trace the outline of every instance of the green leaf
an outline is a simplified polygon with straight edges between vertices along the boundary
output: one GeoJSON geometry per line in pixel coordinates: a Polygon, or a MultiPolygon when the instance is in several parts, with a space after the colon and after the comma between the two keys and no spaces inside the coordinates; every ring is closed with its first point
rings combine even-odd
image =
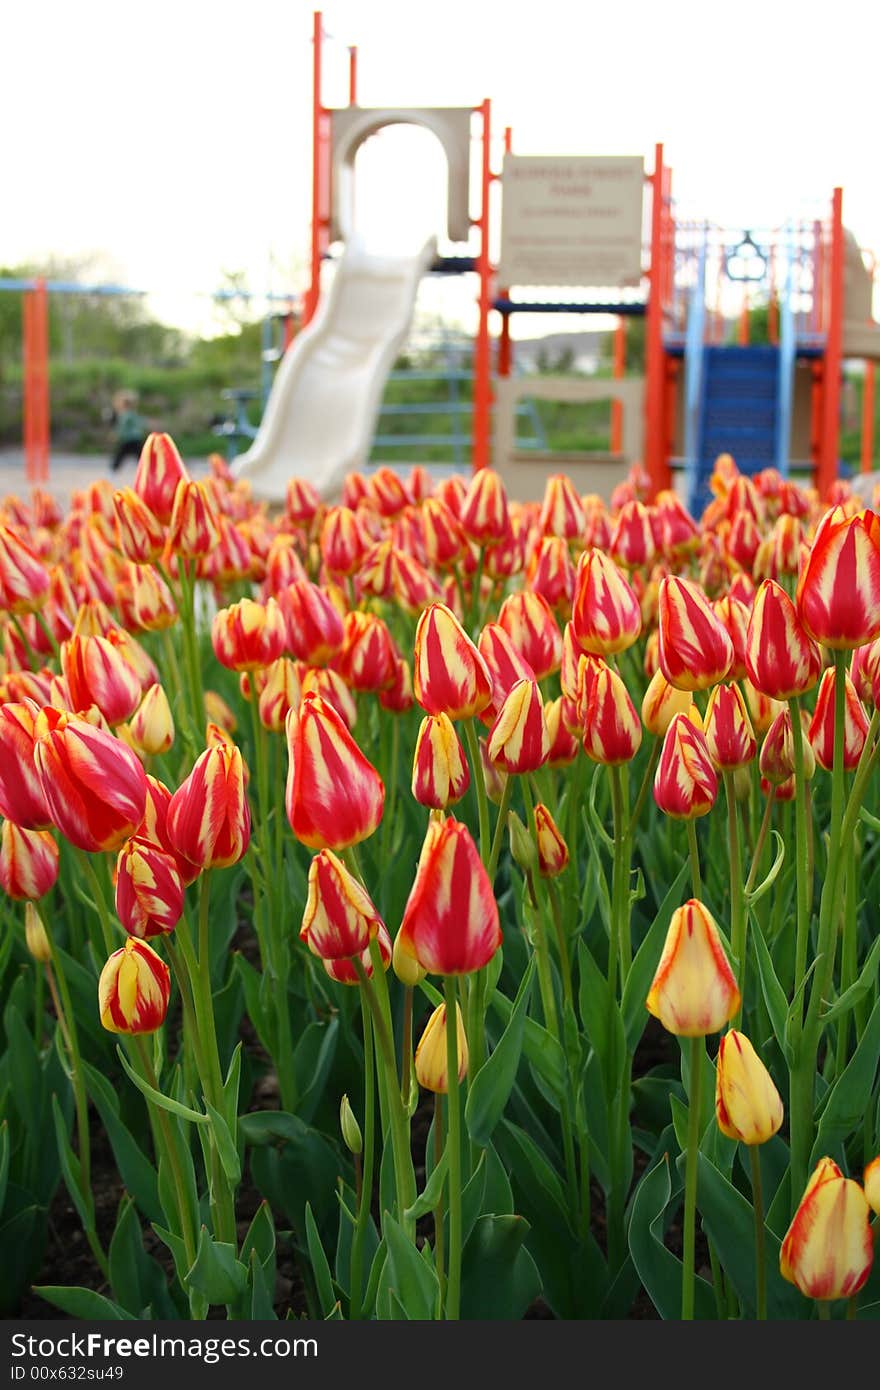
{"type": "Polygon", "coordinates": [[[5,1119],[0,1126],[0,1213],[4,1207],[9,1170],[10,1150],[10,1144],[8,1123],[5,1119]]]}
{"type": "Polygon", "coordinates": [[[307,1123],[311,1121],[318,1104],[325,1097],[327,1079],[336,1054],[339,1037],[339,1019],[335,1018],[328,1024],[311,1023],[305,1030],[295,1050],[294,1061],[296,1075],[302,1086],[302,1092],[297,1105],[297,1113],[307,1123]]]}
{"type": "Polygon", "coordinates": [[[94,1202],[91,1190],[83,1190],[81,1164],[70,1143],[66,1123],[61,1111],[57,1095],[52,1095],[52,1106],[56,1140],[61,1167],[68,1193],[86,1230],[93,1231],[95,1226],[94,1202]]]}
{"type": "Polygon", "coordinates": [[[333,1287],[331,1271],[315,1222],[310,1203],[305,1203],[305,1226],[307,1243],[318,1300],[318,1313],[322,1318],[330,1315],[338,1299],[333,1287]]]}
{"type": "Polygon", "coordinates": [[[681,905],[683,886],[689,875],[689,863],[685,861],[670,886],[634,958],[624,988],[621,1006],[629,1053],[634,1053],[649,1016],[645,1003],[660,957],[674,909],[681,905]]]}
{"type": "Polygon", "coordinates": [[[483,1148],[488,1144],[495,1128],[503,1113],[514,1084],[521,1054],[525,1019],[534,973],[534,957],[524,975],[518,990],[509,1022],[496,1047],[470,1084],[465,1109],[465,1119],[472,1140],[483,1148]]]}
{"type": "Polygon", "coordinates": [[[873,1009],[858,1045],[849,1063],[832,1088],[821,1117],[810,1160],[811,1170],[823,1155],[832,1155],[851,1133],[863,1124],[865,1112],[870,1103],[880,1051],[880,999],[873,1009]]]}
{"type": "MultiPolygon", "coordinates": [[[[634,1195],[629,1228],[629,1243],[633,1261],[645,1288],[662,1318],[666,1320],[679,1320],[681,1314],[683,1264],[663,1243],[664,1223],[668,1207],[674,1195],[668,1155],[664,1157],[642,1177],[634,1195]]],[[[695,1277],[695,1316],[700,1319],[714,1319],[717,1313],[712,1287],[701,1277],[695,1277]]]]}
{"type": "Polygon", "coordinates": [[[241,1179],[241,1164],[236,1144],[223,1116],[206,1098],[205,1102],[211,1125],[211,1131],[224,1172],[232,1184],[237,1186],[241,1179]]]}
{"type": "MultiPolygon", "coordinates": [[[[531,1065],[555,1095],[559,1096],[568,1084],[565,1057],[562,1049],[556,1038],[534,1019],[526,1017],[522,1045],[523,1051],[531,1065]]],[[[513,1003],[502,993],[496,990],[490,1001],[493,1008],[501,1017],[505,1025],[509,1022],[513,1009],[513,1003]]]]}
{"type": "Polygon", "coordinates": [[[470,1319],[519,1320],[542,1289],[542,1280],[534,1260],[522,1246],[530,1228],[527,1221],[516,1215],[485,1215],[477,1221],[463,1251],[461,1297],[462,1317],[470,1319]]]}
{"type": "MultiPolygon", "coordinates": [[[[756,1309],[754,1212],[752,1206],[740,1192],[729,1183],[702,1151],[698,1156],[698,1206],[708,1236],[715,1248],[725,1272],[752,1318],[756,1309]]],[[[780,1241],[765,1223],[765,1260],[768,1317],[775,1320],[811,1316],[811,1304],[779,1274],[780,1241]]]]}
{"type": "Polygon", "coordinates": [[[771,833],[778,843],[778,850],[773,863],[765,878],[751,892],[748,896],[748,906],[752,907],[769,891],[776,879],[782,867],[785,857],[785,844],[779,832],[774,829],[771,833]]]}
{"type": "Polygon", "coordinates": [[[241,1295],[247,1284],[247,1268],[237,1259],[234,1244],[214,1240],[204,1225],[200,1229],[199,1241],[195,1260],[186,1277],[187,1283],[204,1295],[210,1304],[222,1305],[231,1303],[241,1295]]]}
{"type": "Polygon", "coordinates": [[[210,1124],[209,1116],[191,1109],[154,1088],[134,1070],[121,1047],[118,1044],[116,1049],[124,1070],[135,1085],[149,1101],[163,1109],[191,1122],[199,1124],[210,1124]]]}
{"type": "Polygon", "coordinates": [[[276,1233],[271,1208],[268,1202],[264,1200],[260,1204],[252,1220],[241,1246],[240,1258],[244,1263],[248,1263],[252,1253],[256,1255],[261,1265],[266,1269],[274,1261],[276,1252],[276,1233]]]}
{"type": "Polygon", "coordinates": [[[440,1160],[435,1166],[430,1175],[423,1191],[412,1205],[406,1209],[405,1215],[408,1220],[417,1220],[434,1211],[440,1202],[448,1165],[448,1153],[445,1147],[440,1160]]]}
{"type": "Polygon", "coordinates": [[[878,975],[878,962],[880,962],[880,934],[875,940],[857,980],[844,991],[830,1008],[820,1016],[822,1024],[829,1024],[850,1011],[854,1006],[876,983],[878,975]]]}
{"type": "Polygon", "coordinates": [[[30,1031],[27,1027],[18,1008],[10,1001],[5,1010],[4,1021],[10,1056],[15,1060],[15,1083],[11,1091],[13,1103],[29,1136],[35,1145],[40,1145],[40,1121],[43,1102],[43,1076],[37,1051],[30,1031]]]}
{"type": "Polygon", "coordinates": [[[789,1004],[787,996],[777,977],[771,956],[763,935],[763,929],[759,920],[755,914],[751,914],[752,928],[749,937],[754,949],[762,991],[770,1020],[777,1041],[788,1061],[791,1062],[790,1047],[786,1040],[786,1033],[789,1004]]]}
{"type": "Polygon", "coordinates": [[[180,1314],[169,1296],[166,1275],[161,1266],[145,1252],[134,1199],[126,1194],[122,1200],[108,1254],[110,1281],[115,1301],[135,1316],[142,1317],[146,1308],[151,1305],[156,1317],[176,1319],[180,1314]]]}
{"type": "Polygon", "coordinates": [[[268,978],[259,972],[239,953],[235,953],[233,957],[234,968],[238,971],[244,988],[246,1011],[249,1018],[265,1051],[273,1056],[277,1048],[277,1044],[274,1012],[266,993],[265,982],[268,978]]]}
{"type": "Polygon", "coordinates": [[[249,1273],[251,1288],[250,1317],[253,1320],[275,1320],[277,1316],[273,1305],[274,1283],[274,1262],[271,1281],[255,1250],[252,1249],[249,1262],[249,1273]]]}
{"type": "Polygon", "coordinates": [[[142,1213],[151,1221],[161,1221],[163,1217],[158,1195],[157,1172],[119,1116],[118,1100],[111,1084],[101,1073],[83,1061],[83,1074],[89,1094],[99,1114],[110,1141],[117,1166],[126,1190],[134,1197],[142,1213]]]}
{"type": "Polygon", "coordinates": [[[243,1045],[240,1040],[234,1049],[223,1087],[227,1122],[234,1138],[237,1122],[243,1045]]]}
{"type": "Polygon", "coordinates": [[[50,1286],[35,1286],[33,1291],[48,1302],[74,1318],[82,1320],[137,1320],[134,1316],[118,1305],[100,1294],[84,1287],[50,1286]]]}
{"type": "Polygon", "coordinates": [[[379,1302],[383,1288],[396,1294],[409,1320],[433,1320],[436,1316],[439,1297],[439,1287],[435,1271],[420,1256],[397,1222],[386,1212],[383,1223],[384,1237],[387,1248],[387,1256],[380,1280],[379,1302]]]}

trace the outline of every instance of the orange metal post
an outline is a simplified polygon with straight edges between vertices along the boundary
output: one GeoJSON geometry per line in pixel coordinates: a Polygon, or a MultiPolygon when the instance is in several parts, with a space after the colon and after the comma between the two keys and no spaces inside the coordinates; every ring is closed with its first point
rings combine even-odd
{"type": "Polygon", "coordinates": [[[663,145],[658,143],[655,148],[654,170],[651,178],[652,190],[651,239],[646,334],[645,449],[645,465],[651,481],[652,496],[671,485],[671,474],[665,449],[664,414],[665,383],[663,337],[664,235],[665,231],[663,145]]]}
{"type": "Polygon", "coordinates": [[[744,286],[743,291],[743,300],[740,313],[738,325],[738,342],[740,346],[748,346],[750,334],[749,315],[750,314],[748,286],[744,286]]]}
{"type": "MultiPolygon", "coordinates": [[[[626,326],[625,318],[618,318],[613,341],[613,378],[618,381],[625,376],[626,326]]],[[[618,399],[613,399],[611,405],[610,449],[612,454],[620,454],[622,449],[623,403],[618,399]]]]}
{"type": "Polygon", "coordinates": [[[22,297],[23,328],[22,339],[23,361],[23,434],[26,478],[31,482],[35,481],[34,434],[35,419],[34,372],[34,290],[25,290],[22,297]]]}
{"type": "Polygon", "coordinates": [[[874,437],[875,386],[875,362],[871,360],[866,362],[863,383],[861,445],[861,468],[863,472],[871,472],[873,467],[874,437]]]}
{"type": "Polygon", "coordinates": [[[48,293],[45,279],[38,278],[35,291],[35,323],[37,394],[37,437],[36,471],[38,481],[47,481],[49,474],[49,382],[48,357],[48,293]]]}
{"type": "Polygon", "coordinates": [[[322,120],[324,114],[321,98],[322,12],[313,12],[313,76],[312,203],[310,266],[310,283],[304,299],[303,324],[308,324],[314,315],[320,294],[320,276],[322,243],[321,206],[322,120]]]}
{"type": "Polygon", "coordinates": [[[357,46],[349,46],[349,106],[355,106],[357,102],[357,46]]]}
{"type": "MultiPolygon", "coordinates": [[[[497,352],[497,369],[499,377],[509,377],[512,367],[512,344],[510,336],[510,318],[509,314],[503,314],[497,352]]],[[[512,132],[511,127],[507,126],[504,131],[504,153],[510,153],[512,148],[512,132]]],[[[499,291],[501,297],[505,297],[509,292],[505,287],[499,291]]]]}
{"type": "Polygon", "coordinates": [[[491,267],[489,252],[489,197],[491,180],[490,161],[490,129],[491,103],[487,98],[477,109],[482,119],[481,211],[477,224],[480,229],[480,249],[478,261],[479,282],[479,322],[475,346],[474,363],[472,448],[472,465],[475,471],[488,466],[490,461],[491,407],[490,346],[489,323],[491,267]]]}
{"type": "Polygon", "coordinates": [[[824,499],[838,472],[842,354],[843,295],[843,246],[842,189],[838,187],[833,191],[830,249],[828,313],[824,362],[821,448],[816,478],[816,485],[820,498],[824,499]]]}

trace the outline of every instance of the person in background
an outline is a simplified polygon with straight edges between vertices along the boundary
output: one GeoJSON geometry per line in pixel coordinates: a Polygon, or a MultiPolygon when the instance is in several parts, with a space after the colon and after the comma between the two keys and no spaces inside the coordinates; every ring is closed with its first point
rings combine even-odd
{"type": "Polygon", "coordinates": [[[109,420],[116,426],[116,448],[110,464],[111,471],[118,471],[126,459],[130,456],[137,462],[149,430],[147,421],[135,411],[136,393],[128,390],[120,390],[115,393],[112,399],[112,413],[109,420]]]}

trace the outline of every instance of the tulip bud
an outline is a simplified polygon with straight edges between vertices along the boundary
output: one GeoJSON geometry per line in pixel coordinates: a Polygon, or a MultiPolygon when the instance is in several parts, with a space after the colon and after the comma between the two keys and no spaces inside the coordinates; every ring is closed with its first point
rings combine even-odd
{"type": "Polygon", "coordinates": [[[437,570],[443,570],[455,564],[461,553],[464,546],[464,539],[458,521],[445,503],[438,498],[428,498],[422,509],[422,516],[426,554],[432,566],[437,570]]]}
{"type": "Polygon", "coordinates": [[[539,593],[521,591],[507,596],[498,614],[498,624],[507,633],[517,650],[533,671],[535,680],[539,680],[559,669],[563,654],[562,637],[549,604],[539,593]]]}
{"type": "Polygon", "coordinates": [[[129,731],[137,749],[147,755],[157,755],[168,751],[174,743],[175,729],[172,714],[166,693],[160,684],[155,684],[150,687],[130,722],[129,731]]]}
{"type": "Polygon", "coordinates": [[[435,810],[443,810],[463,797],[470,784],[470,771],[462,748],[452,723],[445,714],[425,716],[419,729],[414,756],[412,778],[412,794],[420,804],[435,810]]]}
{"type": "Polygon", "coordinates": [[[155,1032],[165,1020],[170,993],[170,973],[168,967],[150,946],[134,937],[129,937],[122,948],[111,954],[103,968],[98,983],[99,1014],[102,1026],[110,1032],[132,1035],[141,1035],[155,1032]]]}
{"type": "Polygon", "coordinates": [[[48,831],[23,829],[9,821],[4,821],[0,835],[0,885],[10,897],[16,900],[31,900],[41,898],[52,888],[58,878],[59,852],[56,842],[48,831]]]}
{"type": "Polygon", "coordinates": [[[384,783],[375,768],[368,762],[351,736],[341,717],[329,703],[316,696],[304,695],[299,711],[291,710],[287,718],[286,731],[289,759],[285,806],[295,838],[312,849],[340,849],[359,843],[375,831],[382,817],[385,794],[384,783]]]}
{"type": "Polygon", "coordinates": [[[851,649],[865,644],[880,635],[880,517],[870,510],[864,510],[849,518],[839,505],[827,512],[817,528],[807,560],[800,573],[796,594],[798,613],[803,626],[816,641],[834,649],[851,649]]]}
{"type": "Polygon", "coordinates": [[[335,659],[335,669],[352,690],[361,693],[371,693],[390,688],[396,677],[397,649],[385,623],[374,614],[356,611],[347,614],[343,624],[344,640],[342,649],[335,659]]]}
{"type": "Polygon", "coordinates": [[[217,724],[229,734],[234,734],[237,728],[237,718],[227,703],[215,690],[204,690],[204,704],[205,712],[210,722],[217,724]]]}
{"type": "Polygon", "coordinates": [[[314,520],[321,507],[320,498],[313,484],[306,479],[293,477],[287,483],[285,514],[294,524],[307,526],[314,520]]]}
{"type": "Polygon", "coordinates": [[[171,519],[178,483],[182,480],[188,480],[189,476],[173,440],[168,434],[152,433],[146,439],[140,455],[133,486],[134,492],[163,526],[167,526],[171,519]]]}
{"type": "Polygon", "coordinates": [[[308,696],[318,696],[339,715],[349,732],[352,732],[357,721],[357,707],[354,696],[339,673],[331,667],[324,668],[309,668],[304,671],[301,678],[301,704],[308,696]]]}
{"type": "MultiPolygon", "coordinates": [[[[835,668],[827,668],[820,682],[815,707],[808,731],[808,738],[817,762],[827,771],[833,770],[835,719],[835,668]]],[[[848,675],[844,675],[845,688],[843,766],[848,771],[854,770],[858,763],[867,738],[869,723],[862,704],[848,675]]]]}
{"type": "Polygon", "coordinates": [[[313,954],[325,959],[336,959],[359,955],[366,950],[382,924],[379,916],[366,891],[337,856],[324,848],[311,862],[308,879],[308,895],[299,935],[313,954]]]}
{"type": "Polygon", "coordinates": [[[166,583],[152,567],[139,565],[137,575],[133,582],[131,594],[131,609],[137,628],[151,631],[159,631],[171,627],[177,620],[178,615],[172,595],[166,583]]]}
{"type": "Polygon", "coordinates": [[[488,704],[492,695],[492,682],[486,663],[453,614],[444,604],[436,603],[424,611],[419,620],[416,631],[413,682],[415,699],[430,714],[446,713],[450,719],[466,718],[480,713],[488,704]]]}
{"type": "Polygon", "coordinates": [[[489,672],[492,694],[491,699],[482,711],[480,716],[484,723],[493,723],[505,698],[518,681],[536,679],[533,669],[520,652],[506,630],[496,623],[490,623],[485,626],[478,639],[478,649],[489,672]]]}
{"type": "Polygon", "coordinates": [[[641,609],[637,596],[612,559],[599,550],[592,550],[582,555],[578,567],[572,618],[573,634],[583,651],[605,657],[627,649],[638,639],[642,625],[641,609]]]}
{"type": "Polygon", "coordinates": [[[47,707],[40,712],[35,723],[34,761],[48,809],[54,824],[71,843],[88,852],[117,850],[143,820],[147,792],[145,774],[137,756],[118,739],[78,717],[47,707]]]}
{"type": "Polygon", "coordinates": [[[321,529],[320,544],[321,553],[328,572],[338,576],[347,576],[358,570],[368,547],[368,539],[354,511],[347,506],[331,507],[326,515],[321,529]]]}
{"type": "Polygon", "coordinates": [[[484,467],[475,472],[462,505],[459,519],[461,527],[468,538],[480,545],[489,545],[503,541],[509,530],[510,522],[506,490],[499,474],[491,469],[484,467]]]}
{"type": "Polygon", "coordinates": [[[252,671],[265,668],[280,657],[286,644],[287,632],[283,613],[275,599],[270,597],[266,606],[249,599],[244,599],[217,612],[212,622],[211,637],[214,652],[219,662],[229,669],[237,671],[252,671]]]}
{"type": "Polygon", "coordinates": [[[673,913],[659,963],[646,1000],[646,1007],[669,1032],[679,1036],[698,1037],[720,1031],[739,1009],[741,998],[714,920],[706,907],[696,899],[691,899],[673,913]]]}
{"type": "Polygon", "coordinates": [[[360,1127],[350,1104],[347,1094],[341,1097],[340,1108],[340,1129],[347,1148],[354,1155],[360,1155],[363,1150],[363,1139],[360,1127]]]}
{"type": "Polygon", "coordinates": [[[716,768],[722,771],[731,771],[745,766],[754,759],[757,751],[757,743],[749,718],[744,698],[736,684],[720,684],[712,688],[707,705],[704,729],[706,744],[711,758],[716,768]]]}
{"type": "Polygon", "coordinates": [[[796,1285],[807,1298],[826,1300],[855,1296],[867,1280],[873,1263],[873,1245],[868,1200],[858,1183],[844,1177],[837,1164],[828,1158],[822,1158],[814,1170],[780,1248],[780,1272],[787,1281],[796,1285]]]}
{"type": "Polygon", "coordinates": [[[734,650],[730,636],[700,589],[690,581],[672,575],[661,580],[658,603],[659,665],[667,680],[679,689],[695,691],[704,689],[724,679],[734,660],[734,650]]]}
{"type": "MultiPolygon", "coordinates": [[[[431,1014],[415,1052],[414,1065],[416,1077],[420,1086],[437,1094],[446,1094],[448,1090],[449,1074],[447,1064],[447,1013],[445,1004],[441,1004],[431,1014]]],[[[456,1003],[458,1080],[463,1081],[467,1073],[469,1056],[466,1036],[460,1008],[456,1003]]]]}
{"type": "Polygon", "coordinates": [[[535,829],[537,845],[539,873],[544,877],[556,877],[564,871],[569,862],[569,850],[549,810],[541,803],[537,803],[534,809],[535,829]]]}
{"type": "Polygon", "coordinates": [[[549,755],[549,739],[544,719],[543,704],[537,683],[533,680],[524,680],[516,683],[505,699],[489,734],[487,749],[489,759],[510,774],[519,774],[535,771],[545,763],[549,755]]]}
{"type": "Polygon", "coordinates": [[[487,739],[478,739],[484,780],[488,799],[496,805],[500,806],[509,775],[502,771],[488,756],[487,739]]]}
{"type": "Polygon", "coordinates": [[[287,628],[287,647],[293,656],[313,667],[323,666],[341,651],[344,638],[342,618],[328,594],[322,589],[305,579],[289,585],[281,597],[287,628]]]}
{"type": "Polygon", "coordinates": [[[45,964],[51,961],[51,948],[44,924],[33,902],[28,900],[25,909],[25,938],[27,950],[33,959],[40,964],[45,964]]]}
{"type": "Polygon", "coordinates": [[[783,1103],[769,1073],[746,1036],[734,1029],[721,1036],[716,1066],[716,1117],[719,1128],[725,1136],[751,1146],[765,1143],[780,1129],[783,1118],[783,1103]]]}
{"type": "Polygon", "coordinates": [[[183,559],[207,556],[219,543],[219,531],[214,505],[205,484],[181,479],[176,489],[167,542],[170,552],[183,559]]]}
{"type": "Polygon", "coordinates": [[[73,636],[63,643],[61,650],[61,664],[74,710],[83,712],[95,704],[109,725],[113,726],[129,719],[140,702],[142,694],[141,684],[137,674],[131,665],[108,638],[97,636],[73,636]]]}
{"type": "Polygon", "coordinates": [[[162,555],[166,541],[165,527],[131,487],[114,492],[113,501],[116,518],[119,549],[126,558],[138,566],[152,564],[162,555]]]}
{"type": "Polygon", "coordinates": [[[660,669],[654,672],[643,698],[641,709],[642,721],[650,733],[661,737],[665,735],[674,716],[679,713],[688,714],[692,703],[692,693],[687,690],[679,690],[668,682],[660,669]]]}
{"type": "Polygon", "coordinates": [[[534,838],[529,832],[515,811],[508,811],[508,831],[511,855],[514,861],[525,874],[532,873],[538,864],[538,852],[536,843],[534,838]]]}
{"type": "Polygon", "coordinates": [[[717,777],[704,736],[686,715],[676,715],[667,729],[653,785],[653,793],[656,804],[666,814],[677,819],[693,819],[706,814],[711,810],[717,797],[718,785],[717,777]]]}
{"type": "Polygon", "coordinates": [[[394,941],[392,952],[392,963],[394,972],[398,979],[406,986],[415,987],[425,978],[427,972],[420,966],[416,958],[408,950],[399,932],[394,941]]]}
{"type": "Polygon", "coordinates": [[[404,947],[428,973],[444,975],[465,974],[481,968],[491,960],[502,941],[497,905],[491,883],[465,824],[449,819],[430,822],[422,849],[413,885],[406,905],[400,930],[404,947]]]}
{"type": "MultiPolygon", "coordinates": [[[[349,986],[357,986],[362,982],[354,967],[354,957],[341,957],[336,959],[323,958],[322,963],[328,976],[336,982],[349,986]]],[[[392,948],[390,937],[384,924],[380,924],[375,940],[378,946],[383,971],[387,971],[391,962],[392,948]]],[[[368,979],[373,977],[374,969],[370,945],[359,956],[360,962],[368,979]]]]}
{"type": "MultiPolygon", "coordinates": [[[[563,713],[564,697],[544,703],[544,712],[549,744],[548,766],[553,767],[568,765],[576,760],[579,749],[579,742],[577,737],[571,733],[564,722],[563,713]]],[[[579,723],[577,729],[580,734],[579,723]]]]}
{"type": "Polygon", "coordinates": [[[35,717],[39,707],[32,701],[0,704],[0,815],[25,829],[44,829],[52,825],[52,818],[34,761],[35,717]]]}
{"type": "Polygon", "coordinates": [[[251,828],[250,811],[245,792],[244,765],[240,749],[224,745],[206,748],[197,760],[189,775],[172,797],[167,812],[167,835],[176,853],[202,869],[228,866],[239,861],[248,849],[251,828]]]}
{"type": "Polygon", "coordinates": [[[0,609],[19,614],[32,612],[42,606],[50,586],[50,573],[28,545],[8,526],[0,524],[0,609]]]}
{"type": "Polygon", "coordinates": [[[761,584],[756,595],[747,631],[746,650],[746,667],[749,678],[755,688],[773,699],[784,700],[806,693],[816,684],[823,666],[818,648],[801,624],[794,604],[780,585],[768,579],[761,584]]]}
{"type": "Polygon", "coordinates": [[[288,658],[282,657],[272,663],[265,671],[265,682],[260,692],[258,704],[261,723],[273,733],[283,733],[287,716],[291,708],[298,708],[301,699],[302,689],[295,663],[288,658]]]}
{"type": "Polygon", "coordinates": [[[869,1205],[876,1215],[880,1215],[880,1155],[869,1163],[863,1172],[863,1188],[869,1205]]]}
{"type": "Polygon", "coordinates": [[[585,525],[585,516],[582,503],[570,479],[564,474],[554,474],[547,479],[542,507],[538,521],[538,529],[543,536],[562,538],[566,541],[575,541],[582,535],[585,525]]]}
{"type": "Polygon", "coordinates": [[[750,618],[750,610],[748,606],[729,594],[715,601],[712,606],[714,611],[730,636],[734,652],[733,662],[727,674],[728,682],[741,681],[747,673],[746,657],[747,637],[750,618]]]}
{"type": "Polygon", "coordinates": [[[117,859],[115,897],[117,914],[128,935],[141,939],[147,939],[172,932],[183,913],[185,889],[177,858],[147,841],[133,836],[123,847],[117,859]]]}
{"type": "Polygon", "coordinates": [[[576,588],[576,576],[568,545],[561,537],[548,536],[541,541],[529,566],[528,577],[531,590],[543,596],[551,608],[557,611],[570,610],[576,588]]]}
{"type": "Polygon", "coordinates": [[[612,530],[608,545],[608,552],[616,563],[628,569],[649,566],[654,559],[656,548],[647,508],[634,498],[623,505],[612,530]]]}
{"type": "Polygon", "coordinates": [[[584,752],[594,761],[608,765],[619,765],[632,760],[639,748],[642,740],[642,730],[637,711],[622,680],[614,670],[604,665],[586,685],[586,710],[583,739],[584,752]]]}

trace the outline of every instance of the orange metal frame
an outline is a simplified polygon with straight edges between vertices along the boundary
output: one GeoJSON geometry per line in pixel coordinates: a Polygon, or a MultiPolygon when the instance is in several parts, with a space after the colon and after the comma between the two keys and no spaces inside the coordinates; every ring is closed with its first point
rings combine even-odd
{"type": "Polygon", "coordinates": [[[815,482],[820,498],[825,498],[838,473],[838,462],[840,427],[844,269],[844,239],[842,215],[842,189],[838,186],[833,192],[830,234],[830,252],[827,265],[827,299],[828,311],[822,382],[821,429],[815,482]]]}
{"type": "Polygon", "coordinates": [[[671,221],[668,205],[671,174],[664,167],[662,142],[655,146],[654,170],[649,180],[652,190],[650,260],[648,271],[649,289],[646,319],[645,459],[645,466],[650,479],[652,496],[671,485],[671,474],[666,447],[667,429],[665,417],[667,412],[666,365],[663,341],[663,315],[665,298],[672,276],[672,258],[669,237],[671,221]]]}
{"type": "Polygon", "coordinates": [[[46,481],[49,476],[49,419],[48,328],[48,295],[45,279],[37,278],[32,289],[25,291],[23,295],[24,441],[26,478],[32,483],[46,481]]]}

